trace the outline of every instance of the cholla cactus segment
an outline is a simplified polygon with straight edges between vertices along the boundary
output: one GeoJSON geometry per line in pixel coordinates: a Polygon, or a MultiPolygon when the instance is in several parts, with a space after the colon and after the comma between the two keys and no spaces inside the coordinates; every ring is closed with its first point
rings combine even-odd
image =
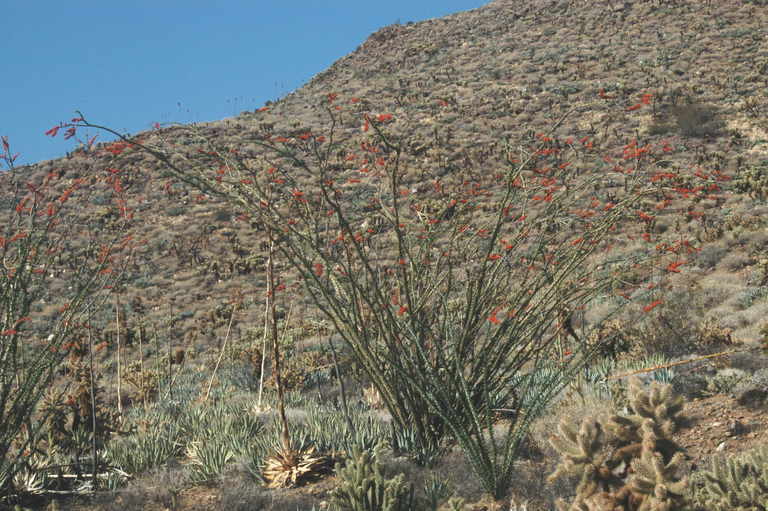
{"type": "Polygon", "coordinates": [[[571,511],[588,511],[585,501],[594,495],[609,487],[614,476],[607,464],[602,426],[595,419],[583,419],[578,432],[564,420],[559,425],[559,435],[550,437],[550,444],[561,454],[562,458],[554,473],[547,478],[550,482],[561,476],[580,476],[576,499],[570,507],[563,507],[565,503],[557,504],[563,509],[567,509],[571,511]]]}
{"type": "Polygon", "coordinates": [[[558,426],[559,435],[554,435],[550,437],[549,441],[552,446],[563,458],[556,470],[548,479],[553,480],[562,475],[574,475],[582,473],[588,465],[597,466],[603,461],[599,454],[603,446],[603,432],[600,423],[593,419],[584,419],[578,431],[563,419],[558,426]]]}
{"type": "Polygon", "coordinates": [[[615,441],[625,446],[631,444],[640,444],[643,440],[642,425],[649,420],[658,438],[657,449],[661,450],[667,460],[679,449],[670,439],[681,419],[680,414],[684,404],[683,397],[672,395],[672,386],[668,384],[661,384],[654,382],[648,392],[643,390],[641,380],[634,378],[630,380],[629,397],[631,411],[630,415],[612,415],[604,427],[611,434],[615,441]]]}
{"type": "Polygon", "coordinates": [[[635,414],[645,418],[653,419],[656,425],[669,435],[675,431],[680,420],[679,415],[684,405],[684,400],[682,396],[672,394],[672,386],[653,383],[649,392],[643,391],[641,381],[637,378],[631,378],[629,388],[630,404],[635,414]]]}

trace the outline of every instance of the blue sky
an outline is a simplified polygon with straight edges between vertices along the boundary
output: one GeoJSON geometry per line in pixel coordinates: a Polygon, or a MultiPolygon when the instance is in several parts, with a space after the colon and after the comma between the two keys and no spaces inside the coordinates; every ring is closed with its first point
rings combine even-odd
{"type": "MultiPolygon", "coordinates": [[[[13,153],[20,153],[16,166],[59,157],[75,146],[71,141],[43,136],[45,131],[62,120],[73,118],[74,110],[81,110],[91,121],[131,133],[150,128],[153,123],[210,121],[233,116],[244,110],[253,110],[296,89],[338,59],[355,50],[371,33],[386,25],[433,18],[486,5],[489,0],[387,0],[383,2],[336,0],[242,0],[222,1],[132,0],[120,3],[108,1],[0,0],[0,51],[4,73],[0,85],[0,135],[7,136],[13,153]]],[[[98,141],[110,140],[101,134],[98,141]]]]}

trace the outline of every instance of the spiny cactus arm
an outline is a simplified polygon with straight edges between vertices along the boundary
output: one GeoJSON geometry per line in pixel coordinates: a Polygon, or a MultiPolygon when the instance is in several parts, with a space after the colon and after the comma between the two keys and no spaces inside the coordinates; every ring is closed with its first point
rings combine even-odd
{"type": "Polygon", "coordinates": [[[680,419],[679,415],[682,411],[684,406],[684,400],[682,396],[673,394],[672,386],[668,384],[664,385],[655,382],[652,387],[649,398],[650,407],[653,414],[652,418],[658,423],[669,421],[676,426],[680,419]]]}
{"type": "Polygon", "coordinates": [[[624,511],[624,507],[617,503],[615,498],[612,494],[605,492],[600,492],[587,499],[584,504],[587,511],[624,511]]]}
{"type": "Polygon", "coordinates": [[[602,448],[602,429],[599,423],[594,420],[584,419],[577,433],[574,427],[562,420],[558,426],[559,434],[550,437],[549,441],[553,448],[561,455],[562,459],[555,471],[549,478],[550,482],[562,475],[582,475],[588,465],[599,465],[602,460],[598,459],[602,448]]]}
{"type": "Polygon", "coordinates": [[[683,501],[685,491],[687,487],[687,480],[677,480],[676,475],[678,469],[683,460],[683,454],[677,453],[669,463],[665,464],[660,454],[649,450],[644,450],[641,458],[633,460],[632,466],[635,472],[628,483],[629,489],[635,497],[643,501],[646,510],[653,511],[665,509],[666,505],[679,504],[683,501]]]}
{"type": "Polygon", "coordinates": [[[605,425],[606,431],[612,436],[614,441],[620,444],[638,443],[641,442],[641,435],[639,431],[641,425],[644,418],[638,415],[626,416],[615,414],[609,418],[605,425]]]}
{"type": "Polygon", "coordinates": [[[679,414],[683,410],[684,402],[682,396],[675,396],[671,385],[654,382],[649,392],[643,390],[641,381],[637,378],[631,378],[629,386],[629,397],[630,405],[634,413],[644,418],[651,418],[660,426],[664,425],[665,429],[673,432],[680,420],[679,414]]]}
{"type": "Polygon", "coordinates": [[[562,498],[558,498],[555,503],[557,511],[595,511],[586,503],[576,498],[573,503],[569,503],[562,498]]]}
{"type": "Polygon", "coordinates": [[[622,461],[629,465],[632,459],[638,458],[643,450],[642,443],[638,442],[635,442],[616,449],[611,457],[611,466],[614,468],[618,467],[622,461]]]}

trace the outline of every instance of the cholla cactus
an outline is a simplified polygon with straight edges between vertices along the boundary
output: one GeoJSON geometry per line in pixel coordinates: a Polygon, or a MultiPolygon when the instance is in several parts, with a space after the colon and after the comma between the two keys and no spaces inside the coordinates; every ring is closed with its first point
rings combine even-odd
{"type": "Polygon", "coordinates": [[[721,458],[713,459],[711,469],[700,474],[695,479],[695,487],[692,492],[692,500],[695,505],[694,509],[712,511],[768,511],[768,447],[762,446],[744,454],[725,459],[721,458]]]}
{"type": "Polygon", "coordinates": [[[661,385],[655,382],[652,386],[649,393],[643,392],[641,383],[639,379],[633,377],[630,381],[630,405],[635,415],[652,420],[654,425],[660,428],[666,437],[670,435],[677,429],[680,420],[679,413],[683,410],[684,400],[681,396],[673,396],[671,385],[661,385]]]}
{"type": "Polygon", "coordinates": [[[351,458],[345,467],[335,467],[342,484],[332,492],[332,501],[342,509],[353,511],[407,511],[413,509],[413,501],[414,491],[412,485],[406,485],[402,474],[390,479],[384,477],[381,467],[376,459],[377,455],[366,451],[362,451],[357,447],[353,449],[351,458]]]}
{"type": "Polygon", "coordinates": [[[761,167],[752,167],[740,173],[737,177],[734,183],[735,188],[740,192],[744,193],[748,193],[751,198],[765,198],[768,194],[768,167],[763,166],[761,167]]]}
{"type": "Polygon", "coordinates": [[[644,392],[638,379],[630,383],[629,395],[632,412],[628,415],[614,415],[602,423],[594,419],[584,419],[578,433],[564,421],[559,426],[559,435],[551,438],[550,443],[561,455],[563,459],[549,479],[553,480],[562,475],[575,475],[581,477],[574,500],[570,505],[561,499],[557,503],[559,511],[672,511],[681,505],[686,482],[678,480],[675,475],[682,458],[678,447],[669,437],[676,427],[683,400],[671,395],[671,386],[654,383],[650,392],[644,392]]]}

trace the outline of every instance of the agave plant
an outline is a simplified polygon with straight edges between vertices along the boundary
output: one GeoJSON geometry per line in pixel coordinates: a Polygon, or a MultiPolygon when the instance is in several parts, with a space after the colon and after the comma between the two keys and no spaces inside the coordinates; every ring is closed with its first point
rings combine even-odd
{"type": "Polygon", "coordinates": [[[167,423],[155,424],[150,431],[135,434],[129,437],[114,440],[107,445],[104,454],[109,463],[132,475],[143,472],[151,468],[162,465],[170,459],[179,455],[181,450],[180,431],[178,427],[167,423]]]}
{"type": "Polygon", "coordinates": [[[329,457],[315,454],[314,446],[305,451],[298,451],[281,449],[266,457],[262,474],[267,486],[271,488],[280,488],[295,487],[321,476],[330,470],[329,457]]]}
{"type": "Polygon", "coordinates": [[[188,463],[193,467],[192,472],[192,479],[199,482],[206,481],[210,481],[222,475],[227,467],[235,458],[235,452],[228,442],[212,441],[205,442],[201,441],[193,441],[186,448],[185,453],[188,459],[188,463]]]}

